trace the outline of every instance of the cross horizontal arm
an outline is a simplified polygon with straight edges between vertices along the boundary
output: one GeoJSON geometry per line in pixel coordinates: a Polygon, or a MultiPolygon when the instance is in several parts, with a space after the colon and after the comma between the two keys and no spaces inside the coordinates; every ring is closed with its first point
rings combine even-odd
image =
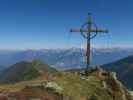
{"type": "Polygon", "coordinates": [[[89,29],[91,30],[85,29],[71,29],[70,32],[99,32],[108,33],[108,30],[98,29],[89,29]]]}

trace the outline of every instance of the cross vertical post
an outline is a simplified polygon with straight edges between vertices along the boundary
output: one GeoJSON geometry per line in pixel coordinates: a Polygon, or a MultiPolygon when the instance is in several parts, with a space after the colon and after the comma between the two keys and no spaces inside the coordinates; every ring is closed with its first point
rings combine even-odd
{"type": "Polygon", "coordinates": [[[91,15],[92,14],[88,13],[88,21],[87,22],[88,26],[87,29],[88,27],[87,40],[87,44],[86,57],[87,60],[86,61],[87,63],[85,73],[88,73],[86,72],[90,69],[89,68],[91,57],[90,58],[91,55],[90,50],[91,52],[90,48],[91,50],[91,43],[90,38],[90,34],[89,30],[91,30],[92,22],[91,15]]]}
{"type": "Polygon", "coordinates": [[[91,49],[91,39],[95,38],[96,37],[98,33],[108,33],[108,30],[99,29],[96,24],[92,21],[91,13],[88,13],[88,19],[86,23],[82,25],[80,29],[72,29],[69,31],[74,32],[80,32],[84,39],[85,38],[87,40],[87,44],[86,57],[86,64],[85,75],[88,75],[88,71],[90,66],[91,61],[90,63],[91,49]]]}

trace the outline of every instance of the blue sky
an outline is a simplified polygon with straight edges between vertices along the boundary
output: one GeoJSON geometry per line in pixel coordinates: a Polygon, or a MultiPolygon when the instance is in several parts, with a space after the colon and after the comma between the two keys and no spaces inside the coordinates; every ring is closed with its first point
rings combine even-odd
{"type": "Polygon", "coordinates": [[[126,46],[132,46],[133,42],[133,6],[133,0],[0,0],[0,49],[30,49],[30,48],[34,49],[49,48],[65,48],[75,46],[80,46],[85,43],[85,42],[79,33],[70,33],[69,30],[74,27],[80,27],[85,22],[87,15],[88,12],[91,12],[93,14],[93,18],[95,22],[101,28],[106,28],[110,31],[109,35],[101,34],[100,36],[100,34],[92,41],[93,45],[104,46],[110,45],[111,46],[117,45],[126,46]]]}

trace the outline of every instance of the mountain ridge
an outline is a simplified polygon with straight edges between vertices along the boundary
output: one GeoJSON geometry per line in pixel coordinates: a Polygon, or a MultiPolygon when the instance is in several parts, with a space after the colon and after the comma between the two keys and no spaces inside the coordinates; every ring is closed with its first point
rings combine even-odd
{"type": "Polygon", "coordinates": [[[15,64],[5,70],[0,73],[0,83],[4,84],[5,83],[15,83],[21,81],[31,80],[38,77],[42,75],[44,75],[48,76],[48,74],[51,74],[56,72],[56,70],[55,69],[50,67],[46,64],[43,63],[39,60],[35,60],[31,61],[23,61],[15,64]]]}
{"type": "Polygon", "coordinates": [[[128,57],[121,59],[112,63],[106,64],[101,67],[104,68],[104,69],[116,72],[119,80],[122,81],[125,86],[132,90],[133,88],[132,84],[133,82],[133,77],[132,79],[133,75],[133,72],[132,74],[133,70],[133,56],[128,56],[128,57]]]}

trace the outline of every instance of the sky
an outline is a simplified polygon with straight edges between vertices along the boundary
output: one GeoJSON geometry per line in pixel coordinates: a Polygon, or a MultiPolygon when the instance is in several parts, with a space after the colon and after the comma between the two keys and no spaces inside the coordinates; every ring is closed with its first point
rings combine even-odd
{"type": "Polygon", "coordinates": [[[93,46],[108,47],[116,46],[133,47],[133,11],[133,0],[0,0],[0,49],[32,49],[55,48],[59,48],[78,47],[82,47],[86,42],[79,33],[71,33],[70,30],[72,28],[80,28],[86,21],[88,12],[91,12],[94,21],[97,25],[99,28],[108,29],[110,33],[106,34],[99,34],[96,38],[92,40],[92,44],[93,46]]]}

